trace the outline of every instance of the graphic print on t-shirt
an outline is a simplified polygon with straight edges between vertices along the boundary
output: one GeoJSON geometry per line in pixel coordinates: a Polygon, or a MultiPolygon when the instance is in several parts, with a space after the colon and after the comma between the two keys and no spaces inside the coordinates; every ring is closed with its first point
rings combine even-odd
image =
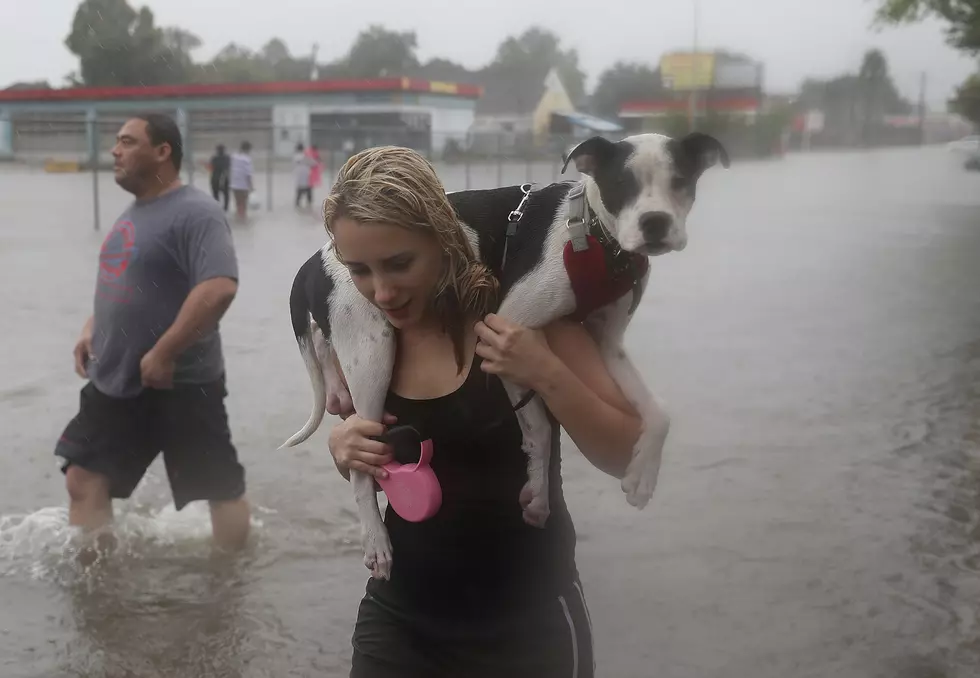
{"type": "Polygon", "coordinates": [[[99,262],[99,278],[98,293],[109,300],[119,303],[125,303],[129,301],[133,289],[126,285],[126,273],[138,251],[135,243],[136,237],[135,226],[131,220],[120,220],[114,226],[103,242],[100,253],[99,262]]]}

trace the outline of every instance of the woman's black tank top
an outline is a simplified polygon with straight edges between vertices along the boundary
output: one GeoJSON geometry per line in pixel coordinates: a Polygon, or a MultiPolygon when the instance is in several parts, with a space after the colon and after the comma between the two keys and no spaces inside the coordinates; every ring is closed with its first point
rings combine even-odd
{"type": "Polygon", "coordinates": [[[566,592],[576,578],[574,528],[563,497],[560,468],[560,429],[552,418],[552,453],[549,473],[550,517],[543,529],[530,526],[523,521],[519,496],[527,478],[527,458],[521,447],[522,432],[500,379],[482,372],[479,356],[475,356],[464,384],[451,394],[430,400],[410,400],[389,392],[386,408],[403,425],[411,425],[433,443],[432,467],[442,487],[443,503],[434,517],[419,523],[406,522],[389,507],[384,518],[392,545],[393,564],[390,581],[370,580],[367,592],[381,603],[405,615],[424,614],[440,617],[472,618],[514,612],[549,601],[566,592]]]}

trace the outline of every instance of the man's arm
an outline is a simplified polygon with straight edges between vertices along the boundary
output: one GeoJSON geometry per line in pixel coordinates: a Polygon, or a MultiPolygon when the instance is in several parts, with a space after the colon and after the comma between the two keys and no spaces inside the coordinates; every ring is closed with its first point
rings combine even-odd
{"type": "Polygon", "coordinates": [[[188,219],[180,225],[177,236],[177,259],[181,268],[186,274],[191,288],[174,321],[153,347],[141,361],[141,373],[144,386],[166,388],[171,387],[176,359],[206,334],[215,329],[237,293],[238,267],[231,232],[222,214],[204,214],[188,219]]]}
{"type": "Polygon", "coordinates": [[[216,277],[201,282],[193,288],[184,302],[174,322],[156,343],[153,350],[165,359],[172,360],[184,352],[204,335],[214,329],[231,304],[237,292],[238,284],[234,279],[226,277],[216,277]]]}

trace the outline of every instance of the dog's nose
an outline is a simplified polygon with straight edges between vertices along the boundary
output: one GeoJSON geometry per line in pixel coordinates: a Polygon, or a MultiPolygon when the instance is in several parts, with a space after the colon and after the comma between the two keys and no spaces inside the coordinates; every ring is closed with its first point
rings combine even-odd
{"type": "Polygon", "coordinates": [[[645,240],[649,244],[657,244],[662,243],[665,239],[673,222],[672,216],[666,212],[658,211],[643,213],[640,217],[640,228],[645,240]]]}

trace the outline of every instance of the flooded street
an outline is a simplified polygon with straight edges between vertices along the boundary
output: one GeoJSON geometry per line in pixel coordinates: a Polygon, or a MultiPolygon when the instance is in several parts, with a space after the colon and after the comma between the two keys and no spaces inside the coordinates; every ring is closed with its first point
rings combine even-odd
{"type": "MultiPolygon", "coordinates": [[[[976,675],[980,648],[980,174],[964,172],[943,148],[814,155],[714,169],[701,180],[686,252],[654,259],[650,286],[627,336],[627,345],[650,387],[666,400],[674,421],[655,498],[643,513],[628,506],[617,482],[592,469],[566,440],[563,457],[566,494],[579,537],[578,561],[593,620],[599,676],[675,678],[964,678],[976,675]]],[[[351,629],[367,575],[360,560],[353,496],[325,449],[330,419],[308,443],[288,451],[275,449],[306,421],[313,396],[289,326],[287,299],[294,272],[326,237],[316,218],[287,206],[289,176],[276,177],[277,208],[234,228],[242,276],[240,293],[222,325],[228,373],[228,413],[255,509],[253,542],[246,555],[229,560],[211,554],[206,506],[174,513],[160,460],[130,501],[116,503],[122,549],[107,565],[79,573],[71,556],[64,484],[52,452],[56,439],[77,408],[80,380],[73,374],[71,348],[91,307],[99,246],[129,197],[102,175],[102,232],[92,231],[91,177],[0,166],[0,466],[0,678],[346,676],[351,629]]],[[[445,168],[440,173],[450,190],[465,186],[460,168],[445,168]]],[[[504,181],[524,181],[524,166],[504,175],[504,181]]],[[[488,171],[472,181],[491,186],[497,175],[488,171]]],[[[553,175],[546,166],[532,175],[539,182],[553,175]]]]}

